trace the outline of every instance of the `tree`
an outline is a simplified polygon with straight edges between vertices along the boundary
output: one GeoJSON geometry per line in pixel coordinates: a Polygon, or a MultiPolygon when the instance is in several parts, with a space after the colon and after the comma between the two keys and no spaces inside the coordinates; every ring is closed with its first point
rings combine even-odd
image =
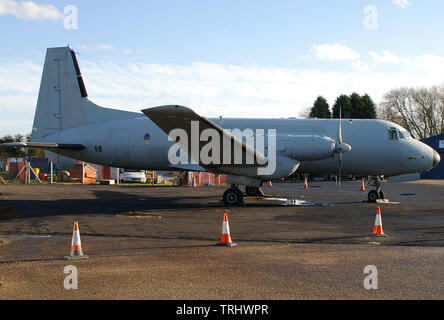
{"type": "Polygon", "coordinates": [[[310,116],[311,111],[312,107],[306,107],[298,113],[298,117],[303,118],[309,118],[310,116]]]}
{"type": "MultiPolygon", "coordinates": [[[[24,156],[24,152],[19,148],[9,147],[5,147],[7,148],[1,148],[0,150],[2,159],[3,158],[20,158],[24,156]]],[[[23,136],[18,134],[14,136],[14,137],[10,135],[7,135],[1,138],[0,139],[0,143],[2,143],[23,142],[23,136]]]]}
{"type": "Polygon", "coordinates": [[[349,96],[345,95],[340,95],[336,100],[336,101],[333,107],[333,118],[339,118],[340,116],[340,109],[342,113],[342,118],[344,115],[348,113],[350,117],[351,115],[352,109],[351,100],[349,96]]]}
{"type": "Polygon", "coordinates": [[[444,133],[444,86],[438,87],[434,86],[429,88],[422,87],[422,88],[403,87],[398,89],[393,89],[386,93],[378,111],[380,118],[399,124],[403,127],[415,138],[420,139],[444,133]]]}
{"type": "Polygon", "coordinates": [[[309,115],[310,118],[331,118],[331,114],[327,100],[323,97],[322,96],[318,96],[318,97],[314,103],[314,104],[309,115]]]}
{"type": "Polygon", "coordinates": [[[341,109],[343,118],[364,119],[376,119],[377,115],[376,105],[368,94],[362,96],[357,93],[353,93],[349,96],[345,95],[340,95],[337,99],[333,108],[333,118],[339,118],[341,109]]]}
{"type": "MultiPolygon", "coordinates": [[[[14,158],[35,157],[44,157],[45,154],[43,149],[36,149],[30,148],[27,150],[23,148],[9,147],[4,148],[0,148],[0,159],[14,158]]],[[[31,138],[29,134],[26,137],[20,134],[16,134],[15,136],[9,135],[3,136],[5,137],[0,138],[0,143],[23,142],[29,142],[31,138]]]]}
{"type": "MultiPolygon", "coordinates": [[[[29,148],[27,154],[28,157],[33,157],[44,158],[45,156],[45,149],[37,148],[29,148]]],[[[29,133],[26,137],[26,142],[30,142],[31,140],[31,136],[29,133]]]]}
{"type": "Polygon", "coordinates": [[[367,119],[376,119],[377,117],[377,107],[376,105],[368,94],[365,94],[362,98],[362,105],[361,114],[362,118],[367,119]]]}

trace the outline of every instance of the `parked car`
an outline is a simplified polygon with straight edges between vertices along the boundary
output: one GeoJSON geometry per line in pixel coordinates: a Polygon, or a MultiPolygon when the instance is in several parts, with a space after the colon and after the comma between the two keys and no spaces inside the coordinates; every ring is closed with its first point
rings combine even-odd
{"type": "Polygon", "coordinates": [[[120,174],[120,182],[123,183],[141,183],[145,184],[147,180],[147,178],[144,171],[143,170],[139,170],[125,169],[123,173],[120,174]]]}

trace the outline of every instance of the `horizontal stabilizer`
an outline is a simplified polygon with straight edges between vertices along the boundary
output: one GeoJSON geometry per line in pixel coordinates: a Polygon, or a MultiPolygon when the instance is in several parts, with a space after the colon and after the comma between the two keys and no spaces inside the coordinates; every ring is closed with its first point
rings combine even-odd
{"type": "Polygon", "coordinates": [[[82,150],[86,148],[83,145],[79,144],[62,144],[47,142],[14,142],[12,143],[8,143],[0,144],[0,147],[6,147],[27,148],[33,148],[54,149],[75,150],[82,150]]]}

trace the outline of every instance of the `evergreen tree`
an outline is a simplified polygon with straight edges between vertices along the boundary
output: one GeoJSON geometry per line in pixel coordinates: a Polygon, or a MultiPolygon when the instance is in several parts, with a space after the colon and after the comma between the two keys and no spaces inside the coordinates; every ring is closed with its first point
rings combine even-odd
{"type": "Polygon", "coordinates": [[[376,119],[376,105],[368,94],[362,96],[357,93],[353,93],[349,96],[345,95],[341,95],[337,98],[335,103],[333,107],[333,118],[339,118],[340,108],[342,111],[342,118],[363,119],[376,119]]]}
{"type": "Polygon", "coordinates": [[[333,108],[333,118],[339,118],[340,116],[340,109],[342,112],[342,117],[349,115],[349,117],[351,116],[352,108],[351,100],[349,96],[345,95],[340,95],[336,100],[334,105],[333,108]]]}
{"type": "Polygon", "coordinates": [[[363,105],[362,97],[357,93],[355,92],[350,95],[351,109],[350,118],[355,119],[362,119],[362,115],[363,105]]]}
{"type": "Polygon", "coordinates": [[[377,107],[376,105],[368,94],[365,94],[362,98],[363,105],[361,115],[363,119],[376,119],[377,117],[377,107]]]}
{"type": "Polygon", "coordinates": [[[319,96],[314,103],[314,104],[309,115],[310,118],[331,118],[331,114],[328,102],[327,101],[324,97],[320,96],[319,96]]]}

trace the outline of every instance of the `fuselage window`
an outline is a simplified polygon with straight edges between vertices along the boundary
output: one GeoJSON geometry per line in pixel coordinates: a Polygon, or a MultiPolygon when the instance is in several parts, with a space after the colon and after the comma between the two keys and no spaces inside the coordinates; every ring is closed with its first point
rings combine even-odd
{"type": "Polygon", "coordinates": [[[144,135],[144,142],[145,144],[149,144],[151,140],[151,138],[150,133],[149,135],[148,133],[144,135]]]}
{"type": "Polygon", "coordinates": [[[392,140],[399,140],[398,133],[398,131],[394,128],[393,128],[389,130],[389,139],[392,140]]]}

